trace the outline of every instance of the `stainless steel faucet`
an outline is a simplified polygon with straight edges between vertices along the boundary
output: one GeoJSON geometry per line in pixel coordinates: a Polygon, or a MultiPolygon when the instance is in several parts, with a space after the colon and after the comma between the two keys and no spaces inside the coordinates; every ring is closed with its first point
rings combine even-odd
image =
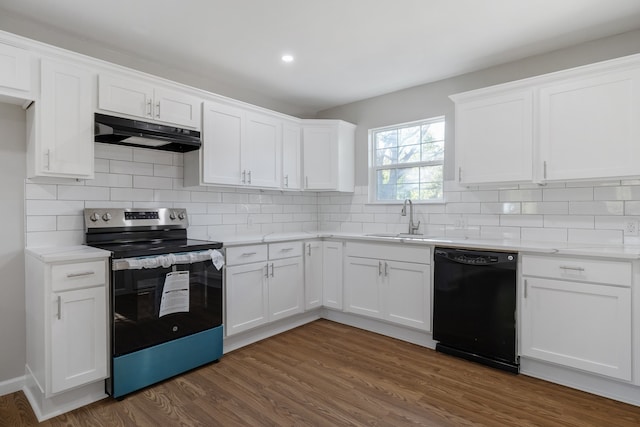
{"type": "Polygon", "coordinates": [[[413,208],[413,204],[411,200],[410,199],[406,199],[405,198],[403,207],[401,213],[402,216],[406,216],[406,214],[407,202],[409,205],[409,230],[408,234],[417,234],[420,225],[420,221],[419,220],[417,224],[414,223],[413,208]]]}

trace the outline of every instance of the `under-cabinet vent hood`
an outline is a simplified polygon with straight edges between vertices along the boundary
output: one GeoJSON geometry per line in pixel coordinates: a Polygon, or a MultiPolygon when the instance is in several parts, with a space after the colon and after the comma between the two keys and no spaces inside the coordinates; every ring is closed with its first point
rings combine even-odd
{"type": "Polygon", "coordinates": [[[98,142],[176,152],[186,152],[200,149],[201,144],[200,132],[193,130],[117,117],[95,113],[95,141],[98,142]]]}

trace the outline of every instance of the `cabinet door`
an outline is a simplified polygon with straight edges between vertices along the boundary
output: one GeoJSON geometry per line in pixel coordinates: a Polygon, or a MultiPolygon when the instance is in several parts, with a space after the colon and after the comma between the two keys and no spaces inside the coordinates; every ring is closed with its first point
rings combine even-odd
{"type": "Polygon", "coordinates": [[[350,257],[346,257],[345,264],[344,292],[345,296],[345,311],[372,317],[379,318],[383,318],[382,307],[382,301],[380,293],[384,271],[384,262],[376,259],[350,257]]]}
{"type": "Polygon", "coordinates": [[[0,86],[7,88],[27,91],[30,90],[31,83],[30,79],[31,75],[30,60],[30,56],[27,51],[15,47],[0,43],[0,86]]]}
{"type": "Polygon", "coordinates": [[[161,121],[187,127],[200,128],[200,123],[201,101],[197,98],[180,92],[164,89],[156,88],[154,91],[154,118],[161,121]]]}
{"type": "Polygon", "coordinates": [[[107,337],[106,290],[104,286],[57,293],[53,293],[53,311],[54,316],[51,322],[51,393],[55,393],[106,378],[108,374],[107,367],[107,337]]]}
{"type": "Polygon", "coordinates": [[[244,111],[235,107],[210,102],[203,105],[203,126],[202,135],[203,141],[202,152],[203,182],[209,184],[216,184],[239,185],[241,181],[241,140],[243,133],[243,121],[244,111]]]}
{"type": "Polygon", "coordinates": [[[310,242],[305,242],[304,246],[305,298],[305,309],[309,310],[315,308],[322,306],[323,302],[323,264],[322,241],[312,241],[310,242]]]}
{"type": "Polygon", "coordinates": [[[300,166],[301,160],[301,127],[295,124],[285,123],[283,127],[282,169],[282,188],[287,189],[300,189],[300,184],[301,170],[300,166]]]}
{"type": "Polygon", "coordinates": [[[574,79],[540,89],[540,141],[543,176],[545,180],[591,179],[640,175],[640,165],[637,160],[640,156],[640,120],[640,70],[628,70],[574,79]]]}
{"type": "Polygon", "coordinates": [[[304,309],[303,294],[304,275],[303,268],[303,261],[302,257],[295,257],[293,258],[283,259],[270,262],[270,275],[268,287],[269,311],[269,320],[273,321],[290,316],[297,313],[301,313],[304,309]]]}
{"type": "Polygon", "coordinates": [[[99,79],[99,86],[98,107],[101,109],[148,119],[154,119],[154,107],[153,102],[154,90],[153,86],[140,81],[123,78],[107,74],[100,74],[99,79]]]}
{"type": "Polygon", "coordinates": [[[427,331],[431,330],[430,312],[431,300],[430,271],[430,265],[392,261],[384,261],[384,274],[386,279],[383,293],[384,297],[385,313],[389,321],[427,331]]]}
{"type": "Polygon", "coordinates": [[[535,278],[527,278],[523,281],[522,318],[521,331],[522,355],[624,380],[631,380],[631,292],[630,288],[535,278]]]}
{"type": "Polygon", "coordinates": [[[41,156],[42,175],[88,178],[93,176],[94,153],[93,84],[93,74],[87,70],[76,67],[72,65],[43,60],[41,71],[41,106],[37,111],[35,121],[41,127],[35,132],[36,144],[36,155],[41,156]]]}
{"type": "Polygon", "coordinates": [[[323,284],[323,304],[325,307],[342,310],[343,306],[343,247],[341,242],[333,242],[327,241],[323,243],[323,272],[322,276],[323,284]]]}
{"type": "Polygon", "coordinates": [[[456,170],[458,181],[463,184],[524,181],[532,181],[532,143],[533,139],[532,92],[528,91],[504,95],[487,97],[477,101],[456,103],[455,116],[455,152],[456,170]]]}
{"type": "Polygon", "coordinates": [[[246,115],[245,136],[242,140],[241,158],[243,171],[246,169],[245,184],[253,186],[266,187],[280,187],[282,134],[282,121],[274,117],[248,112],[246,115]]]}
{"type": "Polygon", "coordinates": [[[338,152],[337,154],[338,136],[337,127],[332,125],[325,126],[305,126],[303,129],[303,142],[304,188],[311,190],[317,189],[328,190],[336,189],[338,180],[338,152]]]}
{"type": "Polygon", "coordinates": [[[263,324],[268,321],[267,263],[254,263],[226,268],[226,316],[225,331],[228,336],[263,324]]]}

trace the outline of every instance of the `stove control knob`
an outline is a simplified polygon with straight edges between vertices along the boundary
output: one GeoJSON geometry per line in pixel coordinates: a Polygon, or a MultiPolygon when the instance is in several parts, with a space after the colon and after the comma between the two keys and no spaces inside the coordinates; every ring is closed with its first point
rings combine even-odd
{"type": "Polygon", "coordinates": [[[178,217],[180,220],[184,220],[186,216],[184,212],[180,212],[178,216],[178,217]]]}
{"type": "Polygon", "coordinates": [[[89,219],[93,222],[95,222],[99,220],[100,218],[99,214],[94,212],[94,213],[90,215],[89,219]]]}
{"type": "Polygon", "coordinates": [[[172,211],[169,216],[171,220],[175,220],[176,218],[176,213],[173,211],[172,211]]]}
{"type": "Polygon", "coordinates": [[[102,218],[104,221],[108,221],[111,220],[112,217],[110,213],[105,213],[102,217],[102,218]]]}

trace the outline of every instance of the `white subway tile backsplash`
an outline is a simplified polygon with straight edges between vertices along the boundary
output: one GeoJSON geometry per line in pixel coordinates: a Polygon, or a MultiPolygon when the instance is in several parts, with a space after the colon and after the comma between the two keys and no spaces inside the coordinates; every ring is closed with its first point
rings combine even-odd
{"type": "Polygon", "coordinates": [[[172,178],[160,177],[145,176],[141,176],[133,175],[133,186],[136,188],[149,189],[172,190],[173,186],[172,178]]]}
{"type": "Polygon", "coordinates": [[[142,175],[153,176],[153,164],[147,163],[132,162],[128,161],[111,160],[109,170],[110,173],[121,174],[142,175]]]}
{"type": "Polygon", "coordinates": [[[543,189],[543,201],[547,202],[558,201],[589,201],[594,200],[594,189],[591,187],[584,188],[580,187],[581,188],[547,188],[543,189]]]}
{"type": "Polygon", "coordinates": [[[113,201],[149,202],[154,201],[153,189],[122,188],[110,188],[110,200],[113,201]]]}
{"type": "MultiPolygon", "coordinates": [[[[368,200],[368,186],[358,184],[353,194],[243,189],[216,187],[183,187],[183,154],[140,149],[96,143],[95,178],[87,181],[50,178],[25,180],[25,197],[27,245],[40,246],[83,243],[84,237],[83,209],[110,207],[183,207],[188,210],[190,222],[189,237],[220,241],[239,234],[315,231],[366,233],[407,232],[408,218],[400,215],[402,201],[389,204],[371,204],[368,200]]],[[[465,187],[451,181],[445,182],[445,203],[413,204],[415,220],[420,222],[420,232],[433,236],[457,236],[590,243],[640,243],[640,237],[623,236],[624,221],[640,219],[640,179],[608,182],[550,183],[542,187],[535,184],[479,186],[465,187]]]]}
{"type": "Polygon", "coordinates": [[[25,197],[28,201],[30,199],[45,200],[53,200],[57,199],[57,186],[55,185],[46,184],[26,183],[25,186],[25,197]]]}
{"type": "Polygon", "coordinates": [[[57,200],[76,200],[80,201],[91,200],[107,200],[109,197],[109,188],[92,186],[72,186],[58,185],[57,200]]]}
{"type": "Polygon", "coordinates": [[[624,215],[624,203],[621,201],[603,201],[583,202],[571,201],[569,204],[569,214],[580,215],[624,215]]]}

